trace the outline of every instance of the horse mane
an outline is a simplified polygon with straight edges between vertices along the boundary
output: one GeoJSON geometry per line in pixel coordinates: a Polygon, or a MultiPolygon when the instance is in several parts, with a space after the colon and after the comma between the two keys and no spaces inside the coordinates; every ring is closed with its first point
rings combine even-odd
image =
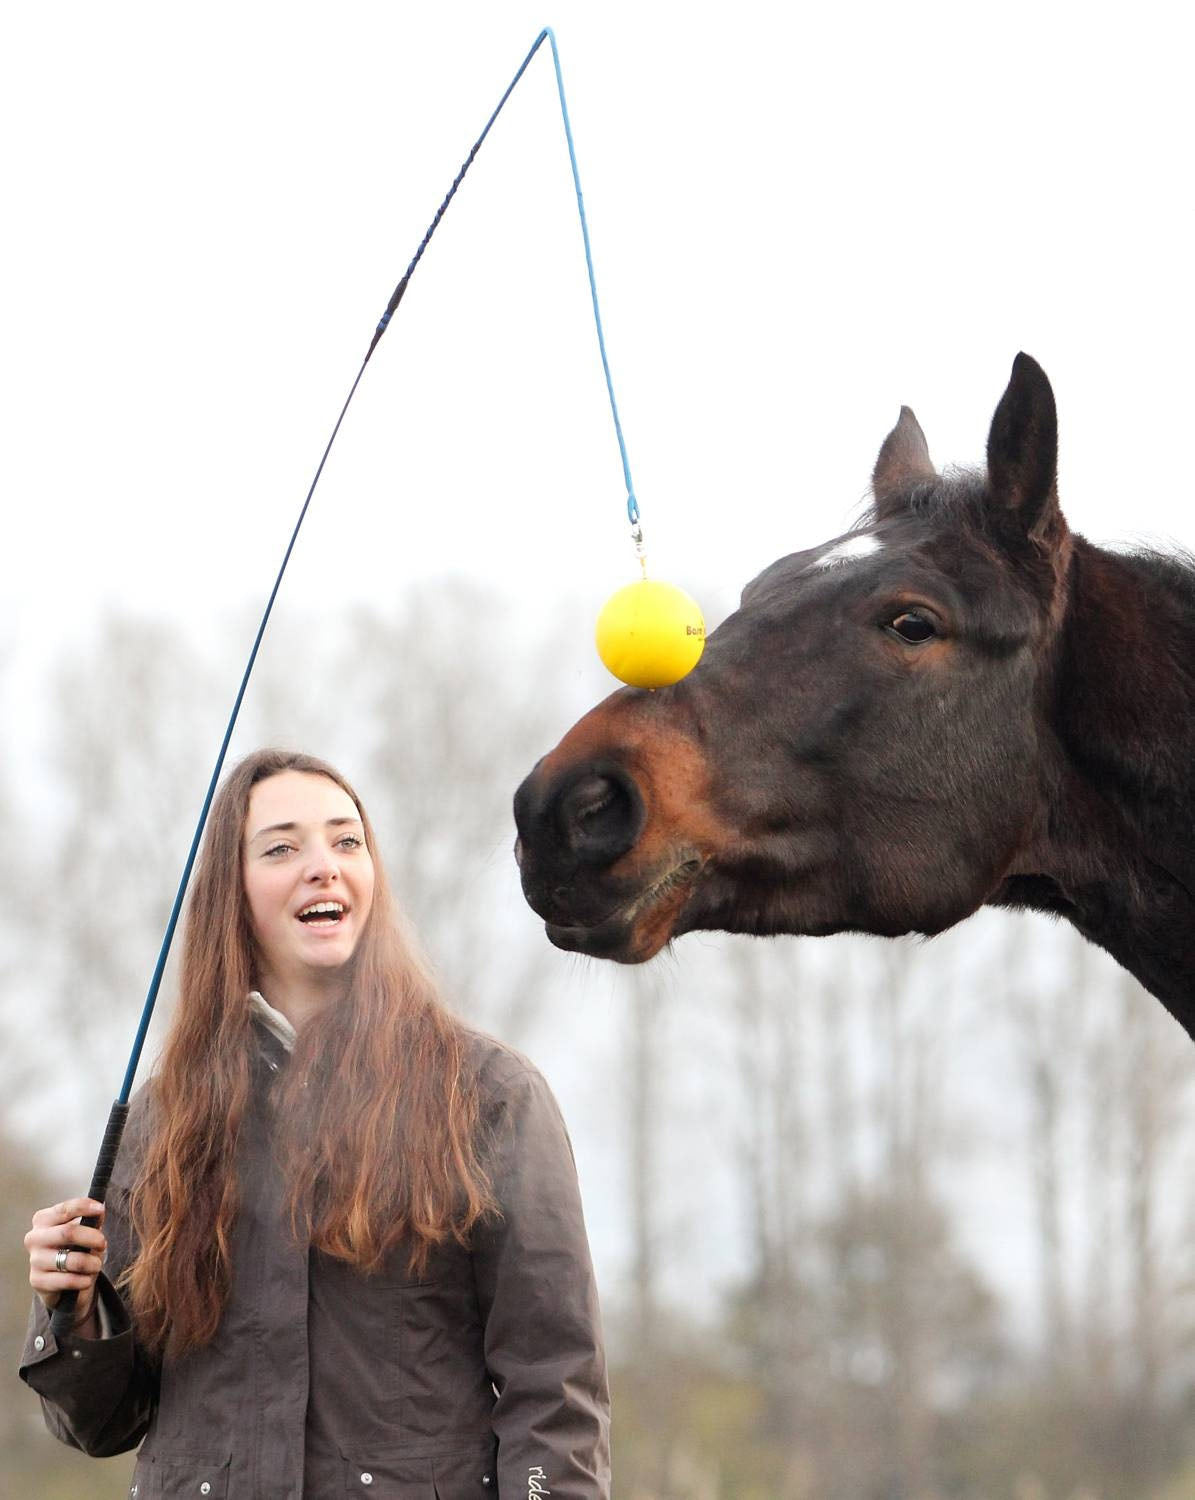
{"type": "Polygon", "coordinates": [[[1195,613],[1195,553],[1178,543],[1174,543],[1166,550],[1153,543],[1132,546],[1124,549],[1104,548],[1124,560],[1132,563],[1151,580],[1173,590],[1195,613]]]}
{"type": "MultiPolygon", "coordinates": [[[[916,517],[944,522],[983,538],[990,538],[988,477],[982,469],[951,465],[938,476],[914,482],[902,491],[899,499],[908,513],[916,517]]],[[[1122,546],[1105,543],[1091,543],[1100,550],[1131,563],[1151,581],[1173,590],[1189,606],[1195,611],[1195,552],[1172,540],[1163,545],[1151,541],[1122,546]]],[[[871,531],[882,519],[878,504],[869,500],[850,528],[850,535],[871,531]]]]}

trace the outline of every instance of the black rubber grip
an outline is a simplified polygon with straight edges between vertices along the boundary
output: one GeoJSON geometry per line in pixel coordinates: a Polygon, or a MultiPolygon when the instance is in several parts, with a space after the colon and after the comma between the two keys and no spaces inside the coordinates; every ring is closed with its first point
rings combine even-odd
{"type": "MultiPolygon", "coordinates": [[[[104,1202],[121,1142],[130,1105],[118,1099],[113,1103],[95,1166],[88,1195],[93,1201],[104,1202]]],[[[51,1329],[56,1341],[72,1331],[78,1292],[72,1289],[62,1293],[51,1314],[51,1329]]],[[[80,1222],[94,1228],[99,1220],[94,1216],[86,1216],[80,1222]]]]}
{"type": "Polygon", "coordinates": [[[386,311],[387,320],[394,314],[407,288],[409,277],[405,274],[397,285],[389,300],[386,311]]]}

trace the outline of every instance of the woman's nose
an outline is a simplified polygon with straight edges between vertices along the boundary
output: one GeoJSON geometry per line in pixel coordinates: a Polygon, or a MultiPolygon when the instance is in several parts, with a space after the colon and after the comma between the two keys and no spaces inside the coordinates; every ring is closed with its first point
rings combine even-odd
{"type": "Polygon", "coordinates": [[[305,872],[307,880],[320,883],[336,879],[338,875],[338,866],[331,850],[324,849],[313,851],[305,872]]]}

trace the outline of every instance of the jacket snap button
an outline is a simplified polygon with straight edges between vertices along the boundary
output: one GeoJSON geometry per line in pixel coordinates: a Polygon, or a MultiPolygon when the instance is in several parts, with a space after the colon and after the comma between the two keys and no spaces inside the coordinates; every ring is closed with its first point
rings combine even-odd
{"type": "Polygon", "coordinates": [[[34,1341],[34,1348],[39,1352],[44,1349],[46,1341],[44,1336],[38,1335],[34,1341]]]}
{"type": "Polygon", "coordinates": [[[208,1495],[211,1490],[211,1486],[209,1482],[205,1481],[200,1484],[200,1493],[203,1495],[208,1495]]]}
{"type": "Polygon", "coordinates": [[[490,1486],[492,1483],[492,1476],[488,1474],[482,1475],[482,1482],[483,1486],[490,1486]]]}
{"type": "Polygon", "coordinates": [[[365,1485],[371,1485],[373,1481],[372,1473],[368,1472],[363,1472],[361,1475],[361,1482],[365,1485]]]}

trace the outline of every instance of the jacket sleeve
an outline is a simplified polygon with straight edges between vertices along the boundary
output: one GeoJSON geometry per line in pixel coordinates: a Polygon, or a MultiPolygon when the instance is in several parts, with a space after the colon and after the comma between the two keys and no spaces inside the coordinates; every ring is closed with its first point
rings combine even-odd
{"type": "Polygon", "coordinates": [[[46,1425],[57,1439],[96,1458],[110,1456],[135,1448],[147,1431],[157,1403],[158,1375],[138,1350],[125,1306],[105,1274],[101,1274],[96,1288],[109,1334],[96,1340],[67,1335],[59,1344],[51,1331],[50,1319],[40,1298],[35,1296],[19,1372],[23,1380],[40,1395],[46,1425]]]}
{"type": "Polygon", "coordinates": [[[610,1492],[609,1405],[605,1360],[595,1286],[572,1149],[556,1102],[542,1076],[524,1060],[506,1054],[490,1109],[491,1175],[501,1218],[487,1223],[474,1240],[473,1256],[488,1373],[498,1397],[491,1417],[498,1442],[498,1489],[501,1496],[551,1495],[554,1500],[608,1500],[610,1492]]]}
{"type": "Polygon", "coordinates": [[[88,1339],[70,1335],[56,1342],[43,1302],[35,1295],[19,1371],[21,1378],[40,1396],[46,1426],[57,1439],[94,1457],[110,1456],[135,1448],[146,1433],[156,1409],[159,1386],[158,1368],[137,1344],[127,1309],[114,1284],[136,1253],[127,1209],[129,1185],[136,1168],[146,1122],[144,1089],[136,1095],[106,1200],[105,1230],[108,1240],[106,1271],[97,1279],[97,1294],[103,1338],[88,1339]]]}

